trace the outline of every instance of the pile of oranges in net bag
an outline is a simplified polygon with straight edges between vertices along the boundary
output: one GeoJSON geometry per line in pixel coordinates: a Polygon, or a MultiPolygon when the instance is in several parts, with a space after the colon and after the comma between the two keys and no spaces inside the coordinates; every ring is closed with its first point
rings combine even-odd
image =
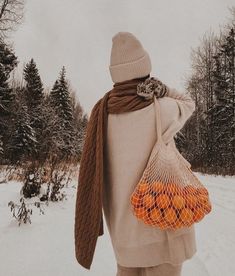
{"type": "Polygon", "coordinates": [[[159,181],[156,181],[152,183],[148,183],[145,181],[140,181],[130,198],[133,213],[138,219],[142,220],[145,224],[157,227],[161,229],[177,229],[183,227],[189,227],[194,223],[202,220],[206,214],[210,213],[212,208],[207,189],[201,185],[197,187],[189,184],[183,186],[172,183],[163,183],[159,181]]]}

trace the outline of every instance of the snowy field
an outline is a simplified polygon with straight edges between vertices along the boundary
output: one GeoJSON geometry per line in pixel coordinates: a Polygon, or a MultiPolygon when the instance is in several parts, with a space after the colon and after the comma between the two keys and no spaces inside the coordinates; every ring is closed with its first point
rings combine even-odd
{"type": "MultiPolygon", "coordinates": [[[[38,209],[34,206],[32,218],[32,224],[18,226],[17,222],[11,216],[10,209],[7,205],[10,200],[18,202],[20,197],[19,192],[22,184],[12,181],[0,185],[0,276],[83,276],[87,275],[98,276],[116,276],[116,264],[106,224],[104,222],[104,235],[98,238],[97,245],[91,269],[87,270],[79,265],[75,259],[74,250],[74,238],[73,233],[75,200],[77,179],[76,181],[76,177],[66,190],[68,196],[66,201],[57,203],[49,203],[49,206],[44,207],[45,215],[40,215],[38,209]]],[[[197,173],[202,182],[209,190],[213,208],[210,214],[202,221],[195,225],[197,242],[197,253],[189,260],[184,263],[182,276],[231,276],[235,275],[235,177],[225,177],[204,176],[197,173]]]]}

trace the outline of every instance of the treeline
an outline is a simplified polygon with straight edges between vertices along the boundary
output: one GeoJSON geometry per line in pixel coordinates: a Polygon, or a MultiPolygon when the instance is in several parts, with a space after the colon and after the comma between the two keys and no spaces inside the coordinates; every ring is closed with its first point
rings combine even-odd
{"type": "Polygon", "coordinates": [[[181,132],[177,135],[176,142],[185,156],[190,162],[194,170],[212,174],[235,175],[235,7],[231,9],[233,18],[228,24],[221,29],[219,35],[215,35],[212,31],[204,35],[200,46],[192,51],[192,73],[187,81],[187,89],[196,103],[196,109],[192,116],[187,122],[181,132]]]}
{"type": "MultiPolygon", "coordinates": [[[[21,196],[26,198],[35,196],[39,196],[41,201],[49,200],[54,201],[63,200],[66,196],[63,189],[71,180],[73,175],[77,170],[77,165],[80,160],[88,118],[75,95],[66,77],[65,67],[62,67],[54,84],[50,89],[45,88],[40,76],[36,63],[32,57],[24,67],[21,80],[15,79],[14,74],[19,61],[8,41],[10,35],[22,21],[24,13],[24,0],[19,0],[9,1],[5,0],[0,2],[0,111],[0,169],[3,173],[0,182],[1,184],[10,180],[16,180],[24,183],[20,192],[21,196]]],[[[29,212],[25,208],[25,204],[23,198],[21,198],[19,207],[21,211],[24,210],[23,219],[29,212]]],[[[20,220],[22,218],[21,212],[17,212],[20,220]]]]}
{"type": "Polygon", "coordinates": [[[50,91],[45,89],[40,76],[39,71],[33,58],[26,64],[23,70],[22,82],[16,81],[10,78],[11,74],[17,66],[18,62],[17,58],[11,49],[2,40],[0,43],[0,164],[8,165],[11,164],[21,164],[29,161],[32,162],[36,160],[38,164],[42,164],[52,160],[55,162],[70,162],[77,163],[80,159],[84,134],[86,125],[88,119],[70,86],[66,77],[65,67],[60,71],[58,77],[50,91]]]}

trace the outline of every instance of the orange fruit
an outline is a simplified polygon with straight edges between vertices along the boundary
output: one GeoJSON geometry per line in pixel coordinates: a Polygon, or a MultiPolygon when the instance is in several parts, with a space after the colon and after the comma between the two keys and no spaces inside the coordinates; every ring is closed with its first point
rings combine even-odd
{"type": "Polygon", "coordinates": [[[170,204],[171,203],[170,200],[169,196],[164,194],[161,194],[157,196],[156,199],[156,203],[159,207],[160,208],[167,208],[170,204]]]}
{"type": "Polygon", "coordinates": [[[167,194],[172,195],[180,194],[182,189],[179,185],[173,183],[170,183],[165,185],[166,186],[165,190],[166,189],[167,194]]]}
{"type": "Polygon", "coordinates": [[[142,218],[144,223],[148,224],[149,225],[154,225],[154,223],[152,219],[148,216],[147,215],[143,218],[142,218]]]}
{"type": "Polygon", "coordinates": [[[131,197],[131,204],[135,206],[137,206],[141,204],[141,197],[137,194],[133,194],[131,197]]]}
{"type": "Polygon", "coordinates": [[[197,188],[198,195],[199,194],[200,194],[208,196],[209,195],[208,190],[204,187],[200,187],[202,188],[197,188]]]}
{"type": "Polygon", "coordinates": [[[134,212],[136,216],[136,217],[141,219],[145,217],[147,212],[145,208],[143,207],[138,207],[140,208],[136,208],[135,207],[134,212]]]}
{"type": "Polygon", "coordinates": [[[193,223],[193,218],[194,214],[190,208],[185,208],[183,209],[182,209],[179,216],[180,216],[180,218],[184,225],[189,225],[193,223]]]}
{"type": "Polygon", "coordinates": [[[194,186],[190,185],[188,185],[183,188],[183,192],[186,194],[197,194],[197,190],[194,186]]]}
{"type": "Polygon", "coordinates": [[[164,189],[165,185],[161,182],[157,182],[157,181],[151,184],[152,191],[153,190],[155,192],[159,193],[164,191],[164,189]]]}
{"type": "Polygon", "coordinates": [[[178,195],[175,195],[172,199],[172,205],[177,209],[182,209],[185,205],[185,200],[182,196],[178,195]]]}
{"type": "Polygon", "coordinates": [[[200,208],[196,208],[194,211],[193,221],[195,222],[199,222],[201,219],[202,221],[202,219],[205,215],[204,210],[203,209],[199,207],[200,208]]]}
{"type": "Polygon", "coordinates": [[[141,182],[139,185],[138,183],[137,190],[136,189],[137,193],[142,194],[146,193],[149,189],[150,186],[148,186],[150,185],[144,182],[141,182]]]}
{"type": "Polygon", "coordinates": [[[212,208],[212,206],[210,202],[206,202],[208,203],[204,206],[203,207],[204,212],[205,210],[205,214],[207,214],[211,212],[212,208]]]}
{"type": "Polygon", "coordinates": [[[149,216],[150,214],[150,218],[154,221],[160,221],[162,218],[162,214],[160,210],[158,209],[153,209],[152,211],[151,209],[149,216]]]}
{"type": "Polygon", "coordinates": [[[201,194],[199,195],[198,196],[198,203],[202,206],[206,206],[208,204],[209,200],[208,196],[206,195],[201,194]]]}
{"type": "Polygon", "coordinates": [[[148,208],[150,208],[155,203],[155,199],[154,196],[151,195],[151,194],[147,194],[143,196],[143,205],[147,207],[148,208]]]}
{"type": "Polygon", "coordinates": [[[164,210],[164,219],[169,223],[173,223],[177,220],[177,216],[175,210],[171,207],[164,210]]]}
{"type": "Polygon", "coordinates": [[[167,228],[168,227],[168,223],[163,217],[160,221],[156,221],[155,223],[155,227],[156,226],[161,229],[163,230],[167,228]]]}
{"type": "Polygon", "coordinates": [[[181,220],[177,218],[175,222],[172,224],[173,228],[174,229],[178,229],[182,227],[183,226],[184,226],[181,220]]]}
{"type": "Polygon", "coordinates": [[[187,194],[185,198],[186,200],[186,205],[191,208],[195,208],[197,206],[198,202],[198,198],[197,196],[192,194],[188,194],[188,196],[187,194]]]}

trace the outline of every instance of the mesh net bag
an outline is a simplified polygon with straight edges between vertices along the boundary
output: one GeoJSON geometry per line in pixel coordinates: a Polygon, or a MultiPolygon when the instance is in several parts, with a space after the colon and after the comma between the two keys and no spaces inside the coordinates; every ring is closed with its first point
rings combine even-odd
{"type": "Polygon", "coordinates": [[[152,150],[145,169],[130,198],[131,205],[133,214],[140,220],[146,224],[157,227],[161,229],[177,229],[183,227],[189,227],[194,223],[202,220],[206,214],[210,213],[212,208],[208,191],[194,174],[190,167],[190,163],[180,154],[175,145],[174,141],[166,145],[163,141],[161,133],[160,107],[158,101],[154,95],[154,103],[157,105],[155,109],[156,120],[157,140],[152,150]]]}

